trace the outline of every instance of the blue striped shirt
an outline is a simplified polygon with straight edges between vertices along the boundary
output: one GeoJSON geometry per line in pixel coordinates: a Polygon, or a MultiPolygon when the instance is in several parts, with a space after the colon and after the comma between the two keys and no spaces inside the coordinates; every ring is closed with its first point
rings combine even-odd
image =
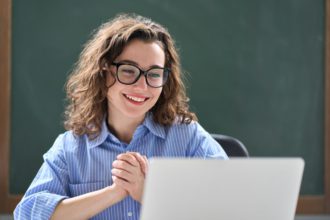
{"type": "MultiPolygon", "coordinates": [[[[175,123],[171,126],[165,127],[154,122],[151,115],[147,115],[144,121],[136,130],[130,143],[128,144],[121,141],[108,130],[104,119],[101,132],[96,139],[89,140],[86,135],[76,136],[70,131],[60,135],[47,153],[43,156],[44,162],[30,186],[22,199],[15,209],[14,214],[15,219],[49,219],[58,203],[63,199],[73,197],[103,188],[112,184],[111,171],[113,162],[117,155],[129,151],[139,152],[149,158],[156,157],[194,157],[227,159],[227,155],[219,145],[196,121],[189,124],[183,124],[175,123]]],[[[139,219],[140,211],[140,204],[128,196],[124,200],[104,210],[91,219],[120,219],[135,220],[139,219]]]]}

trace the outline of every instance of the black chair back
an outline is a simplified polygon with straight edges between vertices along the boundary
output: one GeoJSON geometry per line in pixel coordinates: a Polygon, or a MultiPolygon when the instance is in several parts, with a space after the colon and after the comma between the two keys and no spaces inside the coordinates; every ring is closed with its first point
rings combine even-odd
{"type": "Polygon", "coordinates": [[[225,151],[229,157],[249,157],[249,155],[248,151],[243,143],[237,139],[233,137],[225,135],[219,134],[211,134],[211,135],[222,147],[225,151]]]}

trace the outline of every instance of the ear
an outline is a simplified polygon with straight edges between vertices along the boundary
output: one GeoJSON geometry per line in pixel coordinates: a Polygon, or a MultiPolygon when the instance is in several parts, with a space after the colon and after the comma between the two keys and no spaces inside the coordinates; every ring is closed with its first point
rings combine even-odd
{"type": "Polygon", "coordinates": [[[103,70],[101,74],[102,74],[102,78],[104,79],[105,85],[108,89],[109,88],[115,84],[116,80],[116,78],[114,74],[111,70],[107,69],[109,70],[103,70]]]}

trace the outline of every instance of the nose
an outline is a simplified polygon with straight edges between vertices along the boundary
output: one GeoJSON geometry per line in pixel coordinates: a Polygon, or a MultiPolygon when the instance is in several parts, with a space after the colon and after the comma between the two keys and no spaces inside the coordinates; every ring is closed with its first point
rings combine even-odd
{"type": "Polygon", "coordinates": [[[141,75],[137,82],[134,84],[134,86],[139,87],[141,89],[146,90],[148,87],[146,80],[146,77],[143,75],[141,75]]]}

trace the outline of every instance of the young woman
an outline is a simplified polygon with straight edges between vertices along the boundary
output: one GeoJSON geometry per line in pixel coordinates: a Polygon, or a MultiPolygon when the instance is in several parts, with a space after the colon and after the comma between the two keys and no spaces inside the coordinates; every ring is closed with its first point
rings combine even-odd
{"type": "Polygon", "coordinates": [[[65,113],[66,117],[65,127],[68,131],[58,137],[52,147],[44,156],[44,162],[39,171],[23,198],[14,211],[15,219],[125,219],[139,219],[139,215],[145,177],[148,169],[148,159],[154,157],[194,157],[227,159],[227,155],[218,144],[197,122],[197,118],[188,108],[188,100],[182,80],[179,58],[172,38],[164,27],[146,18],[135,15],[121,15],[101,26],[85,47],[73,72],[67,81],[67,95],[69,103],[65,113]]]}

